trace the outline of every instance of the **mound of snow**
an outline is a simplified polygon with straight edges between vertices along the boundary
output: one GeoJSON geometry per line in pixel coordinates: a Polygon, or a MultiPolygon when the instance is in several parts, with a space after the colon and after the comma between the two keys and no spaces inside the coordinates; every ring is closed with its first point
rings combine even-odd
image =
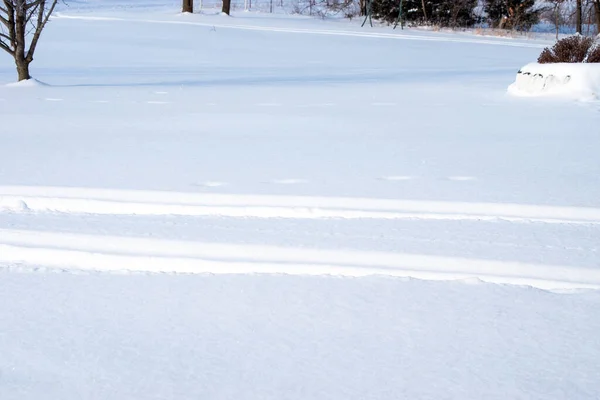
{"type": "Polygon", "coordinates": [[[18,82],[7,84],[6,87],[39,87],[48,86],[48,85],[35,79],[29,79],[27,80],[23,80],[18,82]]]}
{"type": "Polygon", "coordinates": [[[530,63],[519,70],[516,77],[516,81],[509,86],[508,90],[510,94],[525,96],[556,95],[576,98],[579,99],[598,99],[600,96],[600,64],[586,63],[577,64],[573,63],[564,63],[546,64],[530,63]]]}

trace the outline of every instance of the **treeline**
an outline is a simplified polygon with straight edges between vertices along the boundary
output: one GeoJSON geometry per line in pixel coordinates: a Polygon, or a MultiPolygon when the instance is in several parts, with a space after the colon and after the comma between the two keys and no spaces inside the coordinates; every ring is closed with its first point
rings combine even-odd
{"type": "MultiPolygon", "coordinates": [[[[372,0],[370,5],[373,18],[393,24],[399,17],[401,2],[402,6],[401,20],[409,26],[426,25],[455,28],[482,25],[494,28],[517,30],[528,30],[540,21],[540,17],[545,12],[562,7],[568,3],[572,3],[574,9],[581,9],[585,7],[595,15],[594,23],[600,26],[600,0],[550,0],[546,1],[524,0],[402,0],[372,0]]],[[[369,0],[361,0],[361,12],[366,15],[369,5],[369,0]]]]}

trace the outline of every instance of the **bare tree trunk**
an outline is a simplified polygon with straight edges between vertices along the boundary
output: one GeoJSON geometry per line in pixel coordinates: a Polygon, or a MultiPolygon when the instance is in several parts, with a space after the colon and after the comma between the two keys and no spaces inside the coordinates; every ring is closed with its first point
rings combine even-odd
{"type": "Polygon", "coordinates": [[[555,3],[554,4],[554,17],[555,29],[556,41],[560,40],[559,39],[559,32],[561,20],[560,19],[561,3],[557,2],[555,3]]]}
{"type": "Polygon", "coordinates": [[[222,12],[228,15],[230,15],[231,0],[223,0],[222,12]]]}
{"type": "Polygon", "coordinates": [[[422,0],[422,7],[424,16],[424,20],[427,22],[428,21],[428,17],[426,9],[425,0],[422,0]]]}
{"type": "Polygon", "coordinates": [[[29,63],[26,58],[26,43],[25,39],[27,26],[26,12],[23,6],[19,8],[16,8],[15,23],[15,39],[16,45],[14,57],[17,68],[18,77],[18,81],[27,80],[31,78],[29,71],[29,63]]]}
{"type": "Polygon", "coordinates": [[[193,0],[183,0],[182,11],[182,12],[186,13],[193,13],[193,0]]]}
{"type": "Polygon", "coordinates": [[[596,23],[597,31],[600,35],[600,0],[595,0],[594,5],[595,5],[596,15],[596,23]]]}
{"type": "Polygon", "coordinates": [[[20,60],[19,61],[15,60],[16,66],[17,67],[18,81],[28,80],[32,78],[31,77],[29,70],[29,65],[26,61],[20,60]]]}
{"type": "Polygon", "coordinates": [[[582,21],[583,11],[583,7],[582,0],[577,0],[576,5],[576,31],[579,35],[583,33],[583,25],[582,21]]]}

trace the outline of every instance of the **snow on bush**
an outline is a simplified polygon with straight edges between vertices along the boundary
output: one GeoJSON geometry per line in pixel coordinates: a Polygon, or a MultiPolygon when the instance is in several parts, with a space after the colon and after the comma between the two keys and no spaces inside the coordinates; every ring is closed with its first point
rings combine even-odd
{"type": "Polygon", "coordinates": [[[537,63],[531,63],[520,69],[517,74],[516,80],[509,88],[510,93],[520,95],[564,95],[581,99],[598,99],[600,92],[600,43],[593,38],[576,35],[559,40],[552,48],[545,48],[540,55],[537,63]]]}
{"type": "Polygon", "coordinates": [[[519,70],[517,74],[515,82],[509,86],[509,93],[517,95],[533,96],[540,95],[560,95],[584,100],[587,99],[596,99],[600,98],[600,63],[560,63],[548,64],[530,63],[519,70]]]}

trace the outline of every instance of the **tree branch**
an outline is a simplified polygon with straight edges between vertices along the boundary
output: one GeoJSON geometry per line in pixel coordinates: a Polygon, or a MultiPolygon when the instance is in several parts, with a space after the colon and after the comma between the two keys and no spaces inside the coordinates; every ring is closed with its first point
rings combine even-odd
{"type": "Polygon", "coordinates": [[[7,8],[7,15],[8,21],[7,25],[9,32],[8,36],[11,38],[10,41],[12,49],[16,49],[16,38],[15,15],[15,10],[13,6],[12,1],[10,4],[7,0],[3,0],[7,8]]]}
{"type": "Polygon", "coordinates": [[[38,6],[42,3],[46,1],[44,0],[38,0],[34,1],[25,5],[25,10],[29,10],[30,9],[38,6]]]}
{"type": "Polygon", "coordinates": [[[38,5],[30,10],[27,7],[26,12],[27,13],[28,11],[28,15],[26,16],[26,20],[28,23],[31,19],[33,15],[36,11],[38,6],[39,6],[39,2],[38,5]]]}
{"type": "Polygon", "coordinates": [[[0,49],[2,49],[8,53],[12,56],[14,56],[14,52],[1,38],[0,40],[0,49]]]}
{"type": "Polygon", "coordinates": [[[7,27],[9,23],[7,19],[1,15],[0,16],[0,22],[7,27]]]}
{"type": "Polygon", "coordinates": [[[38,18],[37,23],[37,27],[32,39],[29,49],[27,52],[26,61],[31,63],[38,42],[41,35],[42,31],[47,23],[57,4],[58,0],[49,0],[53,2],[50,7],[45,14],[46,4],[46,0],[42,0],[41,4],[39,6],[38,18]]]}

